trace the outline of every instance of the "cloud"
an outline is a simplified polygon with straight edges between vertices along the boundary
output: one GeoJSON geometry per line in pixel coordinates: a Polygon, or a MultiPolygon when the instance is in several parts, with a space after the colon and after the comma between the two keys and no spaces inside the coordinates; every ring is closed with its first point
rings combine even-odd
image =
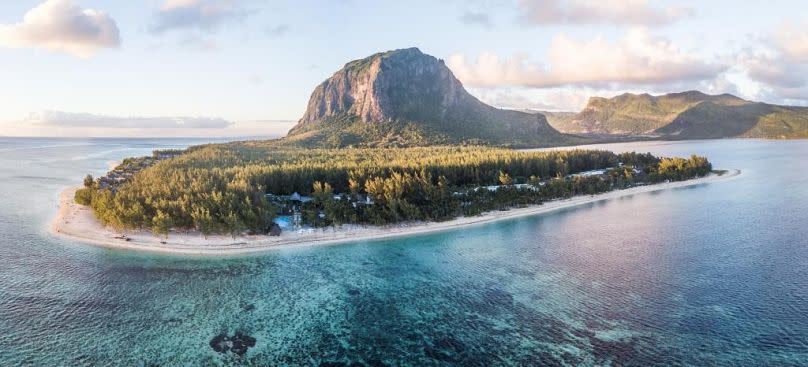
{"type": "Polygon", "coordinates": [[[249,14],[240,7],[237,0],[165,0],[156,15],[156,20],[151,28],[152,32],[158,34],[177,29],[194,29],[206,31],[214,31],[224,24],[230,22],[239,22],[249,14]]]}
{"type": "Polygon", "coordinates": [[[290,26],[286,24],[281,24],[273,27],[269,27],[266,32],[268,36],[273,37],[273,38],[280,37],[288,33],[290,29],[290,26]]]}
{"type": "Polygon", "coordinates": [[[31,114],[27,118],[11,121],[0,121],[0,135],[10,136],[67,137],[209,137],[223,138],[225,137],[242,139],[247,138],[275,138],[284,136],[297,121],[277,120],[251,120],[231,121],[218,118],[194,117],[120,117],[81,113],[73,113],[57,111],[47,111],[31,114]]]}
{"type": "Polygon", "coordinates": [[[728,68],[724,65],[710,62],[676,48],[669,40],[651,36],[644,28],[636,28],[629,31],[623,39],[616,43],[612,43],[600,37],[587,41],[579,41],[560,35],[552,41],[544,64],[532,62],[524,55],[516,55],[510,58],[503,58],[491,53],[480,54],[475,60],[468,60],[464,55],[454,54],[447,59],[447,64],[462,82],[472,86],[485,87],[508,86],[538,87],[542,88],[568,85],[593,87],[651,85],[657,84],[712,79],[728,68]]]}
{"type": "Polygon", "coordinates": [[[790,62],[799,63],[808,63],[808,21],[805,21],[800,24],[796,23],[788,23],[775,31],[771,38],[778,49],[790,62]]]}
{"type": "Polygon", "coordinates": [[[555,107],[539,99],[537,93],[525,93],[519,90],[515,90],[511,88],[497,88],[487,89],[472,89],[468,91],[485,103],[495,107],[509,109],[530,109],[539,110],[554,109],[555,107]]]}
{"type": "Polygon", "coordinates": [[[219,118],[197,117],[124,117],[108,116],[85,113],[75,113],[56,111],[44,111],[30,114],[23,122],[27,124],[65,127],[93,128],[156,129],[165,129],[169,128],[180,129],[222,129],[231,126],[232,122],[219,118]]]}
{"type": "Polygon", "coordinates": [[[463,23],[469,25],[475,25],[484,27],[488,28],[492,26],[491,20],[488,14],[480,12],[464,12],[458,19],[463,23]]]}
{"type": "Polygon", "coordinates": [[[179,45],[185,48],[190,50],[203,52],[216,51],[219,47],[215,40],[201,35],[190,35],[183,38],[179,41],[179,45]]]}
{"type": "Polygon", "coordinates": [[[657,26],[670,24],[694,13],[692,9],[683,7],[668,7],[664,8],[652,7],[647,0],[519,0],[520,21],[526,24],[538,25],[557,24],[585,24],[606,23],[618,25],[634,25],[657,26]]]}
{"type": "Polygon", "coordinates": [[[808,104],[808,21],[803,24],[787,23],[764,38],[762,42],[754,50],[747,50],[739,56],[739,64],[744,71],[746,76],[759,83],[762,90],[761,95],[766,98],[775,100],[779,103],[787,103],[808,104]]]}
{"type": "Polygon", "coordinates": [[[786,88],[792,88],[804,86],[807,81],[801,76],[805,75],[806,65],[788,62],[782,55],[776,54],[758,53],[751,55],[742,57],[742,64],[746,69],[747,74],[753,79],[764,83],[771,86],[776,86],[786,88]]]}
{"type": "MultiPolygon", "coordinates": [[[[750,97],[741,91],[736,83],[728,78],[726,74],[722,74],[711,80],[700,81],[697,86],[687,86],[677,89],[682,91],[687,90],[699,90],[708,94],[724,94],[726,93],[742,97],[750,97]]],[[[667,90],[666,94],[672,90],[667,90]]]]}
{"type": "Polygon", "coordinates": [[[76,5],[70,0],[48,0],[28,11],[20,23],[0,25],[0,43],[6,47],[19,48],[27,47],[47,49],[66,53],[85,58],[93,56],[100,48],[117,48],[121,45],[120,33],[115,20],[105,13],[94,9],[83,9],[76,5]]]}
{"type": "Polygon", "coordinates": [[[808,64],[800,63],[792,63],[784,59],[782,55],[755,55],[748,57],[743,57],[741,62],[747,76],[752,80],[759,83],[760,90],[760,97],[784,104],[808,104],[808,64]]]}
{"type": "Polygon", "coordinates": [[[524,109],[548,111],[579,111],[584,107],[589,97],[595,93],[592,90],[584,88],[564,89],[548,89],[540,90],[529,88],[494,88],[472,89],[469,92],[476,96],[482,101],[490,105],[501,108],[510,109],[524,109]]]}

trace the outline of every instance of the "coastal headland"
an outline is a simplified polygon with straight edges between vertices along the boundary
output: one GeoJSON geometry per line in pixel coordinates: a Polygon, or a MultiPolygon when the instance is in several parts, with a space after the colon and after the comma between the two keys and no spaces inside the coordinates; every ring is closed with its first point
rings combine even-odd
{"type": "Polygon", "coordinates": [[[53,235],[104,248],[175,255],[198,256],[241,256],[294,247],[328,245],[351,242],[376,240],[454,230],[470,226],[479,225],[510,219],[547,213],[594,202],[632,195],[724,181],[741,175],[741,170],[730,170],[720,175],[713,173],[702,178],[640,186],[593,195],[583,195],[570,198],[548,201],[542,204],[502,211],[494,211],[471,217],[462,217],[442,222],[413,222],[382,226],[366,226],[352,225],[297,231],[286,231],[276,237],[261,235],[232,237],[224,235],[213,235],[206,238],[196,231],[171,233],[167,240],[155,237],[151,232],[144,230],[127,232],[125,239],[120,233],[100,224],[90,208],[77,204],[74,200],[75,191],[81,186],[67,187],[59,196],[59,210],[49,228],[53,235]]]}

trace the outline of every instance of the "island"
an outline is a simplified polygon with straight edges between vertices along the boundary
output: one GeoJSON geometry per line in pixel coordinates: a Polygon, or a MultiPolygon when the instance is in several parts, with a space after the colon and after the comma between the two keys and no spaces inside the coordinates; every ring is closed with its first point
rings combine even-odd
{"type": "Polygon", "coordinates": [[[154,156],[128,159],[105,176],[97,179],[86,178],[83,186],[68,189],[62,194],[59,213],[51,229],[60,235],[107,247],[182,254],[219,255],[252,253],[291,246],[326,244],[426,233],[545,212],[619,196],[702,183],[733,176],[739,172],[714,171],[705,157],[673,158],[656,157],[647,153],[616,153],[600,150],[521,151],[501,148],[456,146],[401,148],[332,149],[289,148],[272,141],[262,142],[243,142],[193,147],[182,153],[155,152],[154,156]]]}

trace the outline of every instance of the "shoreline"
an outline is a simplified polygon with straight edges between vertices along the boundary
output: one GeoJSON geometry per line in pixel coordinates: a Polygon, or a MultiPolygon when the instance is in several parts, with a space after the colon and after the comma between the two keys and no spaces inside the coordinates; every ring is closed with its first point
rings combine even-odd
{"type": "Polygon", "coordinates": [[[258,254],[274,250],[308,246],[331,245],[352,242],[377,240],[447,231],[504,220],[547,213],[580,205],[632,195],[697,185],[726,180],[741,175],[741,170],[729,170],[722,175],[712,173],[704,177],[689,180],[635,187],[588,196],[576,196],[571,198],[549,201],[542,204],[502,211],[487,212],[475,217],[460,217],[444,222],[427,222],[405,223],[381,227],[350,225],[334,228],[315,229],[298,232],[284,231],[279,237],[259,236],[239,236],[234,241],[232,237],[217,235],[206,238],[193,230],[187,234],[172,232],[169,236],[167,243],[163,244],[148,231],[143,230],[126,233],[131,241],[116,239],[120,234],[101,225],[94,217],[91,209],[75,203],[73,199],[75,191],[81,186],[68,187],[60,193],[58,213],[48,228],[50,233],[56,236],[103,248],[172,255],[216,257],[258,254]]]}

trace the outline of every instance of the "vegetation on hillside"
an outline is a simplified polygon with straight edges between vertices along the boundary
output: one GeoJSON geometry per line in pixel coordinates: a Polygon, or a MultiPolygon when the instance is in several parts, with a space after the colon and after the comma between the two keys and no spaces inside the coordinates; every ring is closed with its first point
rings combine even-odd
{"type": "Polygon", "coordinates": [[[308,147],[338,148],[347,147],[400,147],[442,145],[452,143],[464,143],[463,139],[452,139],[448,134],[440,132],[427,125],[406,121],[397,120],[380,123],[365,123],[352,116],[346,114],[325,119],[299,128],[293,135],[287,136],[284,140],[286,144],[291,146],[308,147]]]}
{"type": "Polygon", "coordinates": [[[548,116],[548,122],[559,131],[567,133],[618,134],[636,135],[645,134],[658,135],[664,138],[685,139],[740,137],[761,138],[801,138],[808,137],[808,109],[799,107],[783,106],[752,102],[728,94],[710,95],[695,91],[655,96],[644,94],[624,94],[611,98],[593,97],[581,112],[572,116],[566,115],[548,116]]]}
{"type": "Polygon", "coordinates": [[[704,102],[682,113],[671,123],[656,131],[667,136],[685,139],[690,138],[718,138],[733,137],[785,139],[790,138],[803,138],[808,137],[808,108],[776,106],[763,103],[751,103],[740,105],[722,105],[711,102],[704,102]]]}
{"type": "Polygon", "coordinates": [[[367,123],[349,114],[331,117],[295,128],[294,133],[284,138],[284,143],[290,146],[338,148],[349,147],[417,147],[441,145],[457,145],[490,146],[508,148],[531,148],[592,143],[590,139],[575,136],[559,134],[547,125],[546,131],[531,131],[523,127],[523,123],[529,125],[528,120],[542,118],[537,115],[532,116],[521,112],[503,110],[503,120],[496,120],[495,116],[478,117],[466,119],[422,120],[395,119],[387,121],[367,123]],[[520,116],[508,117],[511,112],[520,116]]]}
{"type": "Polygon", "coordinates": [[[447,146],[411,148],[363,149],[297,149],[271,142],[256,141],[192,147],[182,156],[161,161],[141,171],[115,189],[103,189],[91,180],[75,194],[77,203],[91,206],[100,222],[123,231],[148,227],[158,236],[167,236],[167,228],[182,230],[196,229],[204,234],[225,233],[235,236],[241,232],[267,233],[277,210],[267,198],[267,194],[286,195],[297,192],[315,198],[302,206],[304,221],[317,226],[350,223],[382,224],[414,220],[445,220],[461,215],[473,215],[484,211],[538,203],[546,200],[580,194],[593,194],[639,183],[686,179],[707,174],[712,168],[705,158],[658,158],[648,154],[629,153],[617,155],[608,151],[583,150],[528,152],[496,148],[447,146]],[[598,169],[609,170],[600,176],[569,176],[575,173],[598,169]],[[495,189],[484,189],[497,184],[495,189]]]}

